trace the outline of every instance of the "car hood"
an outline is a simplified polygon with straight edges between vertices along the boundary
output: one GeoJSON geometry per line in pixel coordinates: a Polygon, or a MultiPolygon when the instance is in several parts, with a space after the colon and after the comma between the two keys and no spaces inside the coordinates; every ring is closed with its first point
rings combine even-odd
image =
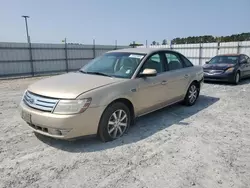
{"type": "Polygon", "coordinates": [[[203,67],[203,69],[212,70],[224,70],[229,68],[235,66],[235,64],[205,64],[203,67]]]}
{"type": "Polygon", "coordinates": [[[29,91],[36,94],[53,98],[68,99],[74,99],[81,94],[97,88],[98,88],[118,82],[120,82],[124,80],[124,79],[94,75],[80,73],[76,72],[77,73],[69,73],[44,79],[41,80],[36,82],[28,87],[28,91],[29,91]]]}

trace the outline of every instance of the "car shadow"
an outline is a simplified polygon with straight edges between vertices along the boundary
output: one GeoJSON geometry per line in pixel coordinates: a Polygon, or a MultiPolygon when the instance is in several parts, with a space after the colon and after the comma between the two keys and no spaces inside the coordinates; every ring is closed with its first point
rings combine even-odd
{"type": "Polygon", "coordinates": [[[147,138],[153,135],[162,130],[167,130],[167,128],[175,124],[182,126],[188,126],[189,124],[183,120],[207,108],[217,102],[219,98],[203,95],[200,96],[195,105],[191,107],[186,107],[180,104],[176,104],[162,109],[144,116],[137,119],[135,125],[131,126],[128,132],[122,137],[116,140],[109,142],[104,143],[100,141],[95,137],[84,138],[73,141],[58,140],[51,138],[38,134],[36,134],[37,138],[47,145],[60,149],[65,151],[78,153],[83,152],[93,152],[117,147],[137,142],[147,138]]]}
{"type": "MultiPolygon", "coordinates": [[[[231,83],[219,81],[215,82],[217,81],[206,81],[203,83],[210,84],[220,85],[227,86],[238,86],[236,85],[231,83]]],[[[245,78],[241,80],[239,84],[238,82],[238,85],[242,85],[249,84],[250,83],[250,79],[249,78],[245,78]]]]}
{"type": "Polygon", "coordinates": [[[245,78],[247,79],[242,79],[240,83],[237,85],[245,85],[250,83],[250,78],[245,78]]]}

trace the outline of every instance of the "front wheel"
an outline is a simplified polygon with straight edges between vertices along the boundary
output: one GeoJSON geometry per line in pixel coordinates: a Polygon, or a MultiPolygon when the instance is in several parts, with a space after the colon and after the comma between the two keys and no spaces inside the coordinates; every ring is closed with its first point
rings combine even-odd
{"type": "Polygon", "coordinates": [[[184,100],[185,105],[190,106],[194,105],[199,95],[199,88],[198,88],[196,83],[192,83],[189,87],[184,100]]]}
{"type": "Polygon", "coordinates": [[[240,81],[240,73],[238,71],[235,76],[233,84],[234,83],[236,86],[240,81]]]}
{"type": "Polygon", "coordinates": [[[126,105],[118,102],[118,103],[111,104],[111,105],[107,107],[102,116],[99,125],[98,135],[103,142],[111,141],[116,139],[122,136],[128,129],[130,125],[131,119],[130,111],[126,105]]]}

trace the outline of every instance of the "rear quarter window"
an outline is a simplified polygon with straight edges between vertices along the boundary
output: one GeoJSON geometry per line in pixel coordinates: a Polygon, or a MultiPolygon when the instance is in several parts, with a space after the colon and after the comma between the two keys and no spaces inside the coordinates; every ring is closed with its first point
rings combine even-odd
{"type": "Polygon", "coordinates": [[[182,55],[181,56],[181,57],[184,63],[185,67],[192,67],[193,65],[187,58],[182,55]]]}

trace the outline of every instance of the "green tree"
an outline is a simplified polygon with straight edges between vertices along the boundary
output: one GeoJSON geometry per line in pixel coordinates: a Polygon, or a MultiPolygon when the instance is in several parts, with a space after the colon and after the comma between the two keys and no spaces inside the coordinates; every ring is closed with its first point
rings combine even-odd
{"type": "Polygon", "coordinates": [[[235,34],[228,36],[215,37],[211,35],[197,36],[191,36],[184,38],[174,38],[172,41],[173,44],[181,44],[198,43],[204,43],[221,42],[225,42],[242,41],[250,41],[250,32],[247,33],[235,34]]]}
{"type": "Polygon", "coordinates": [[[167,45],[167,40],[165,38],[162,42],[162,45],[167,45]]]}
{"type": "Polygon", "coordinates": [[[153,41],[151,45],[156,45],[158,43],[155,41],[153,41]]]}

